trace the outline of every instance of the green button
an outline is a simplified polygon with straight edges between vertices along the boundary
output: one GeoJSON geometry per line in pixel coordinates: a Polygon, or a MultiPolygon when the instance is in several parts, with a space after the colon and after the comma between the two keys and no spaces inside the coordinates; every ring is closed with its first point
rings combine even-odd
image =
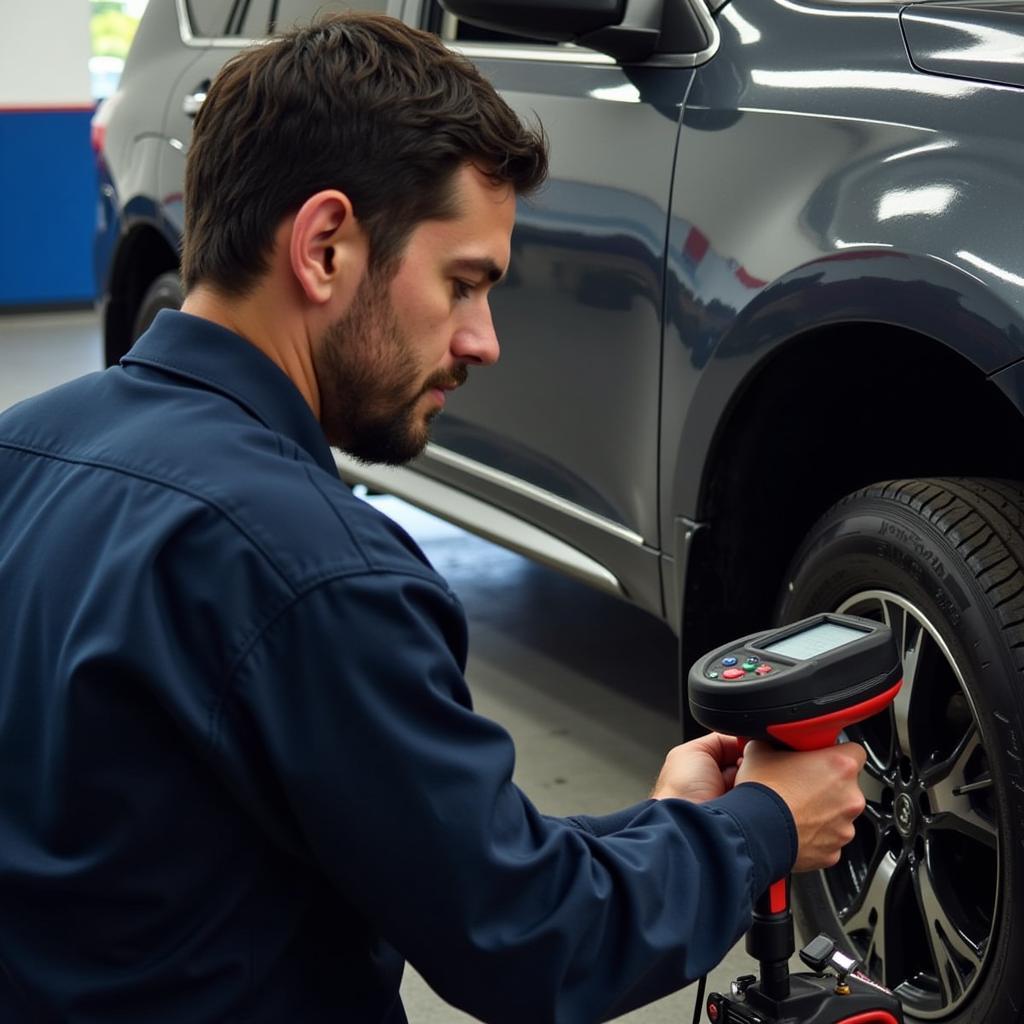
{"type": "Polygon", "coordinates": [[[753,671],[757,666],[758,662],[749,660],[744,662],[743,669],[747,671],[753,671]]]}

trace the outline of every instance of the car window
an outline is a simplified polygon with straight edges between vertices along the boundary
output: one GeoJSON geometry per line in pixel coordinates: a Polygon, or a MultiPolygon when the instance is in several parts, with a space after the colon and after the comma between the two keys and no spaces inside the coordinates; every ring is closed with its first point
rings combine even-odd
{"type": "Polygon", "coordinates": [[[387,13],[389,0],[349,0],[345,3],[340,0],[278,0],[272,6],[273,23],[270,27],[271,32],[278,32],[286,30],[298,24],[308,24],[315,16],[324,13],[352,10],[380,13],[387,13]]]}
{"type": "Polygon", "coordinates": [[[232,33],[246,39],[260,39],[268,35],[268,26],[271,12],[272,0],[244,0],[238,5],[238,10],[232,24],[232,33]]]}
{"type": "Polygon", "coordinates": [[[228,34],[227,23],[237,0],[186,0],[188,18],[193,36],[201,38],[219,38],[228,34]]]}
{"type": "Polygon", "coordinates": [[[340,11],[353,10],[387,13],[388,0],[234,0],[226,34],[246,39],[261,39],[299,24],[307,24],[320,14],[340,11]]]}

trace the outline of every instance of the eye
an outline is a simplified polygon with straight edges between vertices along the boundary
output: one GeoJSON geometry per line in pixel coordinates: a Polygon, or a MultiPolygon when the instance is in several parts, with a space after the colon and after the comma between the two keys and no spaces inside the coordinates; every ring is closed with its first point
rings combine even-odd
{"type": "Polygon", "coordinates": [[[453,292],[456,299],[467,299],[472,293],[474,286],[472,283],[459,279],[453,279],[453,292]]]}

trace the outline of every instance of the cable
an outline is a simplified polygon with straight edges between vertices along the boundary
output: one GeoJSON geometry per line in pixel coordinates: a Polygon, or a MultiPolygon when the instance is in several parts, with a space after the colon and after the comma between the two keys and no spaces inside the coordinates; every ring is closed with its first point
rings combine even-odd
{"type": "Polygon", "coordinates": [[[694,1008],[693,1024],[700,1024],[701,1010],[702,1012],[707,980],[706,974],[699,979],[694,1008]]]}

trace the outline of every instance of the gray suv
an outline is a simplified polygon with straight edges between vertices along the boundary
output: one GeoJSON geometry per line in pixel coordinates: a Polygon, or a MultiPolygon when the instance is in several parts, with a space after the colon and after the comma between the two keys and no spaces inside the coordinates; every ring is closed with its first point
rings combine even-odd
{"type": "MultiPolygon", "coordinates": [[[[542,195],[520,205],[510,277],[492,296],[504,360],[453,397],[425,454],[405,469],[372,468],[337,456],[342,476],[388,491],[637,604],[679,634],[681,665],[726,639],[822,610],[861,614],[890,623],[902,647],[906,681],[895,708],[849,731],[870,752],[863,779],[869,805],[839,866],[797,882],[801,928],[841,935],[916,1019],[964,1022],[1024,1021],[1024,333],[1024,8],[1007,0],[908,3],[877,0],[645,0],[445,0],[381,0],[377,7],[438,34],[472,59],[519,112],[538,115],[552,140],[552,178],[542,195]]],[[[101,187],[96,252],[108,362],[115,363],[161,307],[177,305],[182,181],[191,121],[220,65],[235,50],[332,5],[317,0],[151,0],[117,93],[100,109],[101,187]]]]}

